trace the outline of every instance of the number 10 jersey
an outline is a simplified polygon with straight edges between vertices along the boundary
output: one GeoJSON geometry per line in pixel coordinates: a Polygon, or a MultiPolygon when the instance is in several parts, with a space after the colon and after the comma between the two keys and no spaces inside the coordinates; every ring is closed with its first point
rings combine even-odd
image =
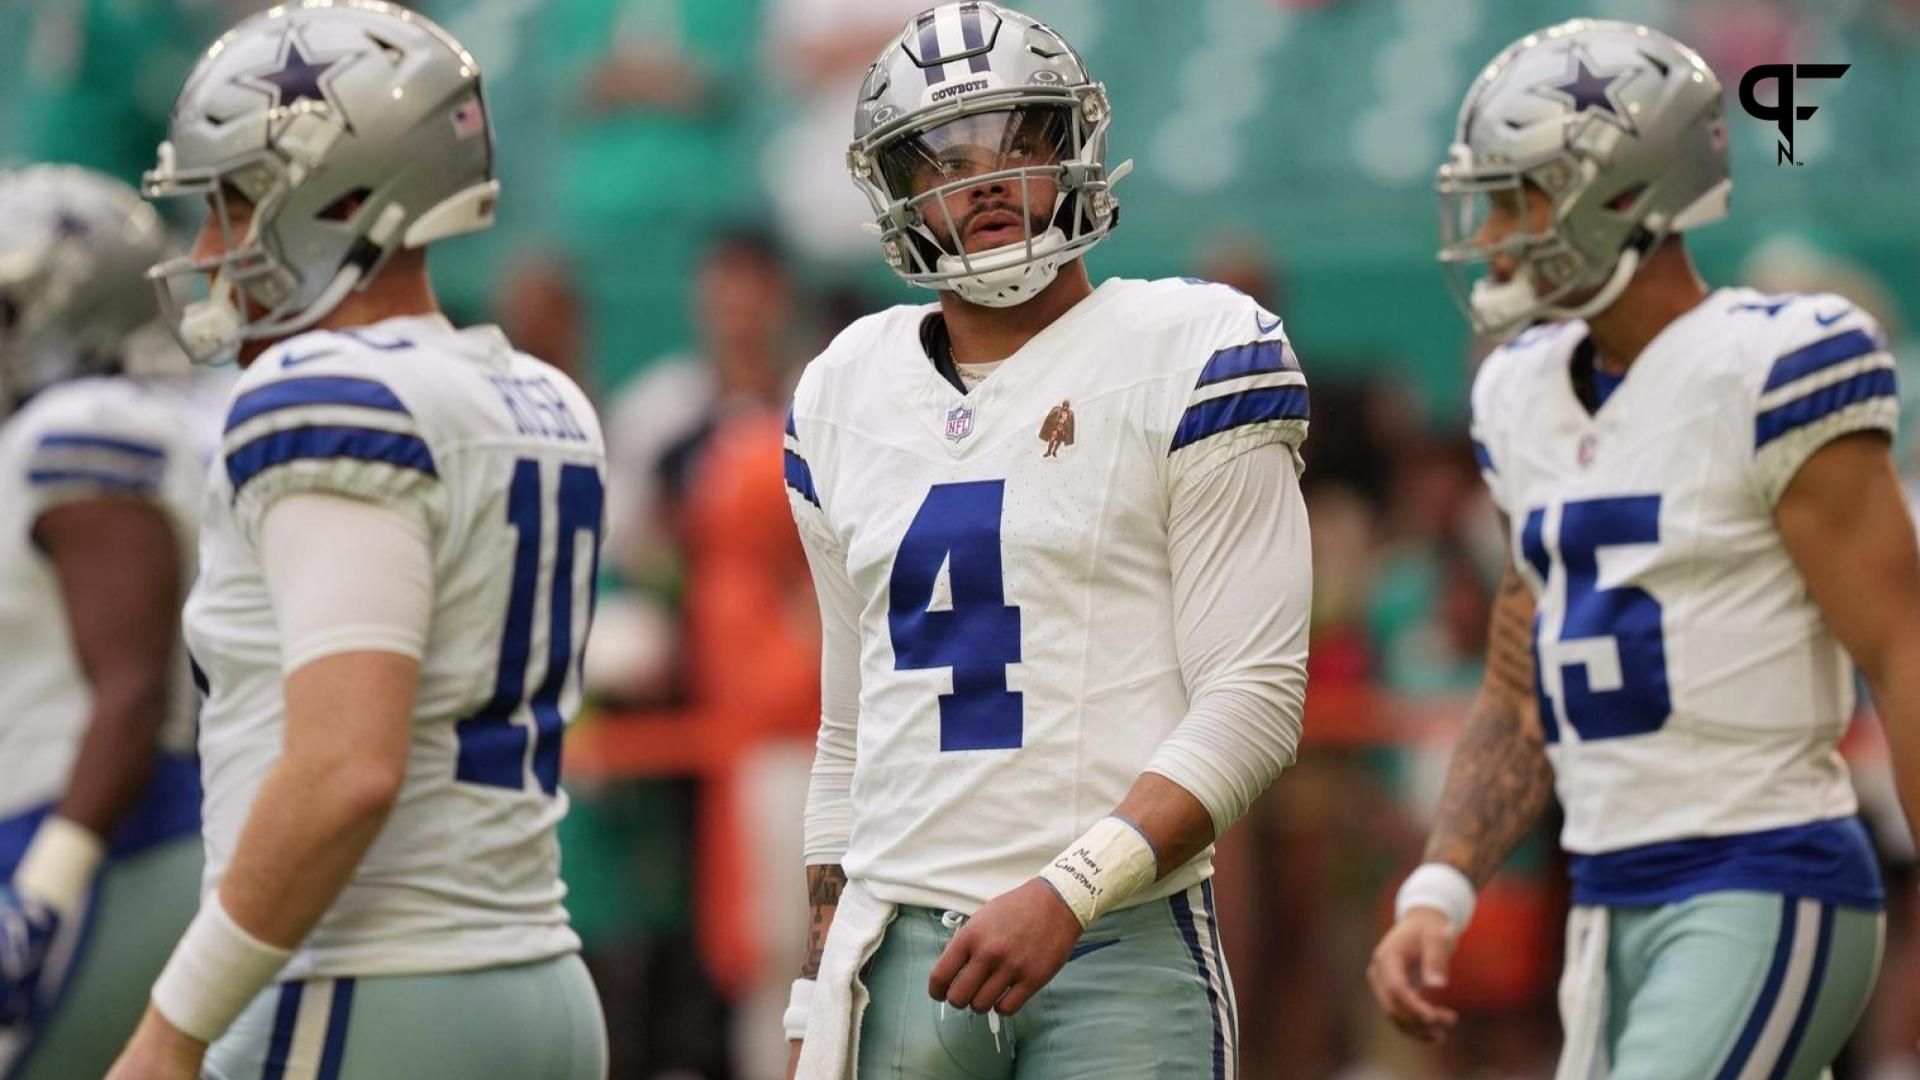
{"type": "Polygon", "coordinates": [[[516,351],[490,326],[459,331],[438,317],[392,319],[358,331],[309,333],[282,343],[252,363],[236,386],[204,506],[200,572],[186,608],[186,640],[205,682],[200,741],[205,790],[206,888],[213,889],[225,873],[256,795],[281,753],[285,734],[282,653],[257,547],[260,522],[276,498],[308,491],[375,502],[412,520],[428,540],[434,574],[431,616],[415,706],[409,762],[397,805],[346,886],[288,966],[283,978],[433,973],[529,962],[578,950],[565,910],[555,829],[567,806],[558,785],[561,731],[579,701],[578,660],[588,626],[602,515],[603,445],[596,418],[582,391],[556,369],[516,351]]]}
{"type": "Polygon", "coordinates": [[[1535,328],[1488,357],[1473,391],[1473,433],[1484,478],[1511,523],[1515,567],[1536,595],[1536,670],[1541,714],[1565,819],[1563,844],[1574,856],[1575,899],[1592,903],[1658,903],[1713,889],[1762,888],[1865,906],[1879,901],[1878,878],[1857,823],[1854,794],[1836,744],[1849,722],[1854,696],[1852,666],[1812,599],[1777,529],[1772,510],[1796,472],[1821,445],[1850,431],[1892,431],[1897,412],[1892,361],[1872,320],[1838,296],[1765,296],[1732,288],[1718,291],[1664,330],[1638,357],[1617,389],[1591,412],[1575,394],[1574,356],[1588,335],[1579,322],[1535,328]]]}

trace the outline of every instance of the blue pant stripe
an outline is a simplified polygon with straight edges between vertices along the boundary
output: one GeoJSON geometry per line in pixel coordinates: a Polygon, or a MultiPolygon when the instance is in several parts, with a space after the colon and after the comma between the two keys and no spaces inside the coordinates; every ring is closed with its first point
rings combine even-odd
{"type": "Polygon", "coordinates": [[[322,1053],[315,1080],[339,1080],[351,1011],[356,980],[350,978],[338,978],[334,984],[322,1053]]]}
{"type": "Polygon", "coordinates": [[[1225,959],[1214,901],[1214,893],[1210,878],[1202,883],[1202,894],[1210,932],[1214,969],[1217,973],[1227,1002],[1227,1010],[1233,1057],[1236,1065],[1234,1072],[1237,1076],[1237,1064],[1240,1051],[1237,1010],[1231,994],[1230,975],[1225,959]]]}
{"type": "Polygon", "coordinates": [[[1793,947],[1796,924],[1796,897],[1782,897],[1782,914],[1774,952],[1766,978],[1752,1012],[1715,1080],[1736,1080],[1743,1068],[1775,1007],[1793,947]]]}
{"type": "Polygon", "coordinates": [[[1206,988],[1209,1016],[1213,1029],[1214,1080],[1227,1080],[1225,1036],[1219,1017],[1220,994],[1209,971],[1195,921],[1192,906],[1184,892],[1172,895],[1169,900],[1176,924],[1188,948],[1200,976],[1206,988]]]}
{"type": "Polygon", "coordinates": [[[1792,1027],[1775,1064],[1769,1075],[1770,1080],[1783,1080],[1793,1062],[1812,1017],[1823,985],[1832,940],[1836,910],[1834,904],[1822,904],[1816,949],[1808,982],[1792,1027]]]}
{"type": "Polygon", "coordinates": [[[299,1015],[304,984],[296,980],[282,984],[276,1009],[273,1029],[260,1080],[284,1080],[293,1038],[299,1015]]]}

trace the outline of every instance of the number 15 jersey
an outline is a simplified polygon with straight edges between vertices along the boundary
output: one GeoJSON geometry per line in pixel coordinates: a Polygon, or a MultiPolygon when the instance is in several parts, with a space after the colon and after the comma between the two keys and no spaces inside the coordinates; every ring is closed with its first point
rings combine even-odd
{"type": "Polygon", "coordinates": [[[204,507],[200,573],[186,608],[186,640],[205,680],[200,742],[205,787],[206,889],[221,881],[260,786],[281,755],[285,734],[282,652],[257,548],[261,520],[277,498],[314,491],[370,501],[410,518],[429,541],[433,575],[432,611],[421,669],[405,783],[390,817],[344,889],[290,963],[284,979],[442,972],[534,961],[578,949],[564,906],[555,828],[567,808],[558,784],[561,731],[578,702],[578,659],[586,635],[601,526],[604,450],[596,418],[582,391],[556,369],[514,350],[492,326],[462,330],[436,317],[391,319],[355,332],[311,332],[278,345],[251,364],[235,388],[204,507]]]}
{"type": "Polygon", "coordinates": [[[1576,395],[1573,368],[1587,329],[1578,321],[1532,329],[1487,358],[1473,392],[1473,433],[1485,480],[1512,524],[1515,566],[1537,597],[1536,666],[1541,716],[1565,814],[1563,845],[1574,854],[1575,900],[1591,903],[1660,903],[1719,888],[1785,891],[1855,905],[1879,903],[1879,886],[1837,742],[1849,721],[1854,698],[1852,666],[1809,594],[1773,518],[1774,506],[1800,467],[1824,443],[1852,431],[1892,431],[1896,418],[1893,364],[1875,324],[1850,303],[1833,296],[1765,296],[1743,288],[1718,291],[1664,330],[1638,357],[1618,387],[1591,413],[1576,395]]]}

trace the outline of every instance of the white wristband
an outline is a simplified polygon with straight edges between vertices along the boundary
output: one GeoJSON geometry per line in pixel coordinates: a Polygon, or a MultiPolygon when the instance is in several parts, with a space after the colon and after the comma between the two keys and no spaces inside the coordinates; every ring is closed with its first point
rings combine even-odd
{"type": "Polygon", "coordinates": [[[1084,928],[1154,881],[1158,875],[1157,858],[1149,842],[1136,826],[1118,817],[1109,816],[1097,822],[1049,863],[1038,875],[1060,894],[1084,928]]]}
{"type": "Polygon", "coordinates": [[[106,851],[104,841],[87,828],[57,815],[48,815],[36,830],[14,873],[12,884],[22,896],[44,904],[66,916],[77,909],[91,885],[106,851]]]}
{"type": "Polygon", "coordinates": [[[261,942],[235,923],[214,893],[207,897],[154,985],[151,997],[156,1010],[178,1030],[207,1044],[216,1040],[286,964],[293,952],[261,942]]]}
{"type": "Polygon", "coordinates": [[[1404,918],[1411,909],[1424,907],[1434,909],[1445,915],[1455,932],[1462,932],[1470,922],[1475,908],[1476,892],[1471,882],[1463,872],[1450,864],[1433,862],[1422,864],[1413,871],[1399,889],[1396,900],[1396,919],[1404,918]]]}
{"type": "Polygon", "coordinates": [[[782,1018],[784,1031],[788,1039],[794,1041],[803,1040],[807,1029],[816,983],[814,979],[796,979],[792,985],[789,1004],[782,1018]]]}

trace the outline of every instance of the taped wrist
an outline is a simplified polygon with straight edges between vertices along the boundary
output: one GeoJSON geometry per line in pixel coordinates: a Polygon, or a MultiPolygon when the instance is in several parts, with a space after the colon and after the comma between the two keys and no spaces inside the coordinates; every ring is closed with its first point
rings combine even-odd
{"type": "Polygon", "coordinates": [[[1396,919],[1405,917],[1408,912],[1419,907],[1433,908],[1444,914],[1456,933],[1463,932],[1473,916],[1476,900],[1476,890],[1465,874],[1449,863],[1424,863],[1413,871],[1399,889],[1396,899],[1396,919]]]}
{"type": "Polygon", "coordinates": [[[1098,821],[1050,862],[1038,875],[1056,890],[1085,928],[1102,915],[1120,905],[1158,877],[1157,858],[1149,842],[1136,826],[1116,816],[1109,816],[1098,821]]]}
{"type": "Polygon", "coordinates": [[[283,968],[293,952],[261,942],[233,921],[215,892],[206,899],[154,985],[151,999],[158,1012],[179,1031],[209,1044],[222,1035],[251,1001],[283,968]]]}
{"type": "Polygon", "coordinates": [[[12,883],[21,896],[46,905],[64,916],[74,911],[90,888],[106,852],[105,842],[87,828],[57,815],[48,815],[36,830],[14,873],[12,883]]]}
{"type": "Polygon", "coordinates": [[[806,1033],[816,981],[812,979],[796,979],[792,985],[789,1004],[782,1017],[783,1027],[787,1038],[791,1041],[803,1040],[806,1033]]]}

